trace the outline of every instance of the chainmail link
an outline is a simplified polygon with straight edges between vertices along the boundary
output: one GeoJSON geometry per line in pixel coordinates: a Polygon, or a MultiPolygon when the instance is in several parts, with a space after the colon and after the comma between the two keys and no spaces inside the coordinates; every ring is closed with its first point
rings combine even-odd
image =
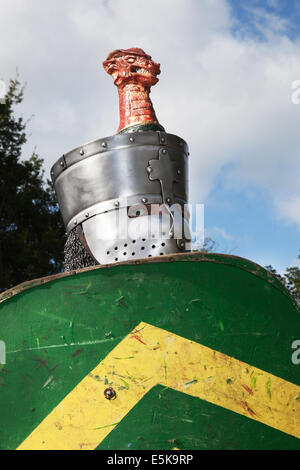
{"type": "Polygon", "coordinates": [[[66,241],[64,249],[65,261],[65,270],[66,272],[75,270],[80,269],[85,267],[94,266],[98,264],[90,255],[82,244],[75,227],[69,234],[66,241]]]}

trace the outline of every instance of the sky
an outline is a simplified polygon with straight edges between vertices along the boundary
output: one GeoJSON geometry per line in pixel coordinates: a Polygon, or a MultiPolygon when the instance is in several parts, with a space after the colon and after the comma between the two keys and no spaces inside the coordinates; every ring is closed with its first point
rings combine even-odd
{"type": "Polygon", "coordinates": [[[47,177],[53,163],[64,153],[86,142],[115,134],[119,120],[117,91],[101,64],[110,51],[119,48],[141,47],[162,65],[159,83],[152,89],[151,96],[158,119],[168,132],[179,135],[188,142],[190,149],[190,202],[205,204],[205,235],[216,240],[216,250],[244,257],[264,266],[271,264],[282,273],[286,267],[298,264],[297,258],[300,248],[300,102],[300,88],[292,88],[300,79],[300,0],[145,0],[0,0],[0,78],[7,83],[18,71],[22,82],[26,83],[24,100],[18,111],[27,121],[30,135],[22,156],[27,159],[34,150],[43,158],[47,177]]]}

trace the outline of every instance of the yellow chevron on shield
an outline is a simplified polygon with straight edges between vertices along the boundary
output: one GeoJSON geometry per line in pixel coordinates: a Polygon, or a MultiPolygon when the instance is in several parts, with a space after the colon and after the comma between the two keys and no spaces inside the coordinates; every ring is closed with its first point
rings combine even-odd
{"type": "Polygon", "coordinates": [[[67,395],[24,441],[17,449],[23,450],[80,449],[95,449],[103,440],[147,393],[151,388],[159,384],[164,386],[201,399],[235,412],[296,437],[300,439],[300,387],[294,384],[219,352],[160,328],[142,322],[127,336],[67,395]]]}

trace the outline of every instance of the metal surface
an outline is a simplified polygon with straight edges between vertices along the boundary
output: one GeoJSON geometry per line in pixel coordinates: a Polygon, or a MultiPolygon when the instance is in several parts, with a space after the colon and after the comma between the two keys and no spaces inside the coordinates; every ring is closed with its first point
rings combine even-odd
{"type": "MultiPolygon", "coordinates": [[[[164,227],[161,227],[166,236],[156,237],[155,234],[149,236],[148,230],[150,226],[158,225],[159,220],[155,223],[155,216],[142,216],[132,219],[128,218],[127,213],[127,208],[123,208],[118,211],[111,211],[97,216],[90,219],[83,225],[86,242],[93,255],[100,264],[106,264],[133,259],[137,259],[174,253],[178,251],[177,239],[171,238],[166,238],[169,232],[170,228],[169,224],[164,227]],[[120,226],[115,220],[117,215],[122,217],[122,213],[128,224],[129,231],[133,236],[126,238],[126,234],[122,235],[119,230],[120,226]]],[[[186,245],[180,249],[188,248],[186,245]]],[[[123,228],[125,224],[120,227],[123,228]]]]}
{"type": "MultiPolygon", "coordinates": [[[[160,205],[156,206],[152,205],[145,205],[142,203],[129,207],[121,207],[120,209],[100,214],[88,219],[83,225],[83,231],[88,248],[94,257],[101,264],[106,264],[133,259],[137,259],[176,253],[179,251],[190,251],[191,247],[190,238],[190,233],[188,223],[183,224],[184,219],[180,205],[172,207],[172,211],[168,206],[160,205]],[[150,216],[147,210],[151,211],[150,216]],[[140,215],[135,216],[136,212],[140,215]]],[[[143,203],[148,202],[148,198],[142,198],[143,203]]]]}
{"type": "Polygon", "coordinates": [[[180,158],[175,159],[171,151],[167,148],[159,148],[159,155],[158,159],[149,160],[149,165],[147,169],[150,181],[160,180],[162,199],[165,204],[174,204],[174,186],[184,184],[185,197],[184,200],[187,201],[188,188],[187,187],[188,182],[186,172],[185,162],[183,159],[180,163],[180,158]]]}
{"type": "MultiPolygon", "coordinates": [[[[89,249],[96,260],[103,264],[144,256],[145,257],[169,253],[174,253],[183,249],[187,251],[190,238],[187,215],[184,211],[184,204],[188,202],[187,167],[187,147],[183,140],[175,136],[164,133],[152,132],[144,132],[129,135],[114,136],[89,144],[67,154],[55,164],[52,171],[54,184],[63,219],[68,233],[75,227],[81,224],[89,249]],[[152,210],[153,206],[164,204],[167,212],[168,206],[176,204],[182,209],[174,211],[181,218],[172,230],[166,230],[166,234],[146,234],[139,236],[119,233],[124,227],[118,221],[126,212],[146,203],[150,212],[144,215],[140,209],[140,221],[130,220],[130,215],[124,217],[134,225],[150,225],[156,216],[152,210]],[[133,244],[140,239],[142,252],[135,250],[133,244]],[[143,243],[143,238],[147,238],[147,243],[143,243]],[[122,248],[130,247],[130,252],[122,248]],[[121,250],[118,254],[113,250],[121,250]],[[184,226],[184,230],[178,228],[184,226]]],[[[170,225],[174,225],[176,219],[171,214],[170,225]]]]}
{"type": "Polygon", "coordinates": [[[300,336],[300,312],[288,292],[275,277],[262,268],[247,260],[228,255],[184,253],[128,262],[112,266],[97,267],[29,282],[3,293],[0,298],[0,338],[6,343],[7,359],[0,372],[0,440],[2,449],[12,449],[21,446],[66,446],[66,436],[71,436],[69,447],[81,449],[96,447],[100,449],[278,449],[300,449],[300,440],[296,437],[298,430],[300,390],[299,367],[292,362],[292,342],[300,336]],[[42,422],[56,416],[42,441],[27,440],[35,429],[39,440],[43,434],[42,422]],[[59,404],[70,398],[68,414],[59,415],[59,404]],[[105,399],[104,391],[111,387],[116,393],[115,399],[105,399]],[[82,386],[88,387],[82,396],[82,386]]]}
{"type": "Polygon", "coordinates": [[[185,142],[177,136],[164,133],[152,132],[144,133],[134,133],[131,138],[127,134],[114,136],[96,141],[76,149],[65,155],[52,168],[52,177],[64,222],[68,232],[75,226],[92,216],[115,208],[115,203],[124,201],[130,205],[140,202],[143,197],[152,198],[151,203],[162,203],[161,187],[158,181],[151,181],[147,172],[148,162],[157,159],[161,145],[165,145],[171,158],[169,166],[172,175],[174,165],[181,173],[172,187],[173,201],[183,204],[187,201],[187,147],[185,142]],[[163,134],[163,143],[160,142],[163,134]]]}

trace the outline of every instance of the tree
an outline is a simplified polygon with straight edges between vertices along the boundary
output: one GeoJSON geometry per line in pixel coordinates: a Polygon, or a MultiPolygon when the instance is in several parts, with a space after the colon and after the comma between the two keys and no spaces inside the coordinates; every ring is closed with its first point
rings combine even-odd
{"type": "MultiPolygon", "coordinates": [[[[277,273],[276,269],[270,265],[265,267],[267,269],[278,278],[278,279],[289,291],[294,297],[296,301],[300,304],[300,268],[295,266],[293,267],[286,268],[285,273],[281,274],[277,273]]],[[[300,253],[297,258],[300,260],[300,253]]]]}
{"type": "Polygon", "coordinates": [[[22,117],[15,117],[15,106],[22,102],[24,90],[17,77],[15,81],[11,79],[5,102],[0,105],[0,189],[1,193],[0,206],[0,291],[4,290],[24,281],[59,272],[63,269],[63,249],[65,238],[63,224],[53,190],[50,181],[44,182],[43,160],[34,152],[30,158],[22,161],[22,147],[26,142],[26,124],[22,117]]]}
{"type": "MultiPolygon", "coordinates": [[[[291,267],[286,269],[286,271],[284,275],[285,279],[285,285],[295,298],[300,305],[300,271],[299,267],[291,267]]],[[[298,259],[300,259],[300,255],[299,254],[298,259]]]]}
{"type": "Polygon", "coordinates": [[[200,251],[202,253],[208,253],[215,252],[216,250],[217,244],[213,239],[209,237],[205,237],[203,245],[197,250],[200,251]]]}

